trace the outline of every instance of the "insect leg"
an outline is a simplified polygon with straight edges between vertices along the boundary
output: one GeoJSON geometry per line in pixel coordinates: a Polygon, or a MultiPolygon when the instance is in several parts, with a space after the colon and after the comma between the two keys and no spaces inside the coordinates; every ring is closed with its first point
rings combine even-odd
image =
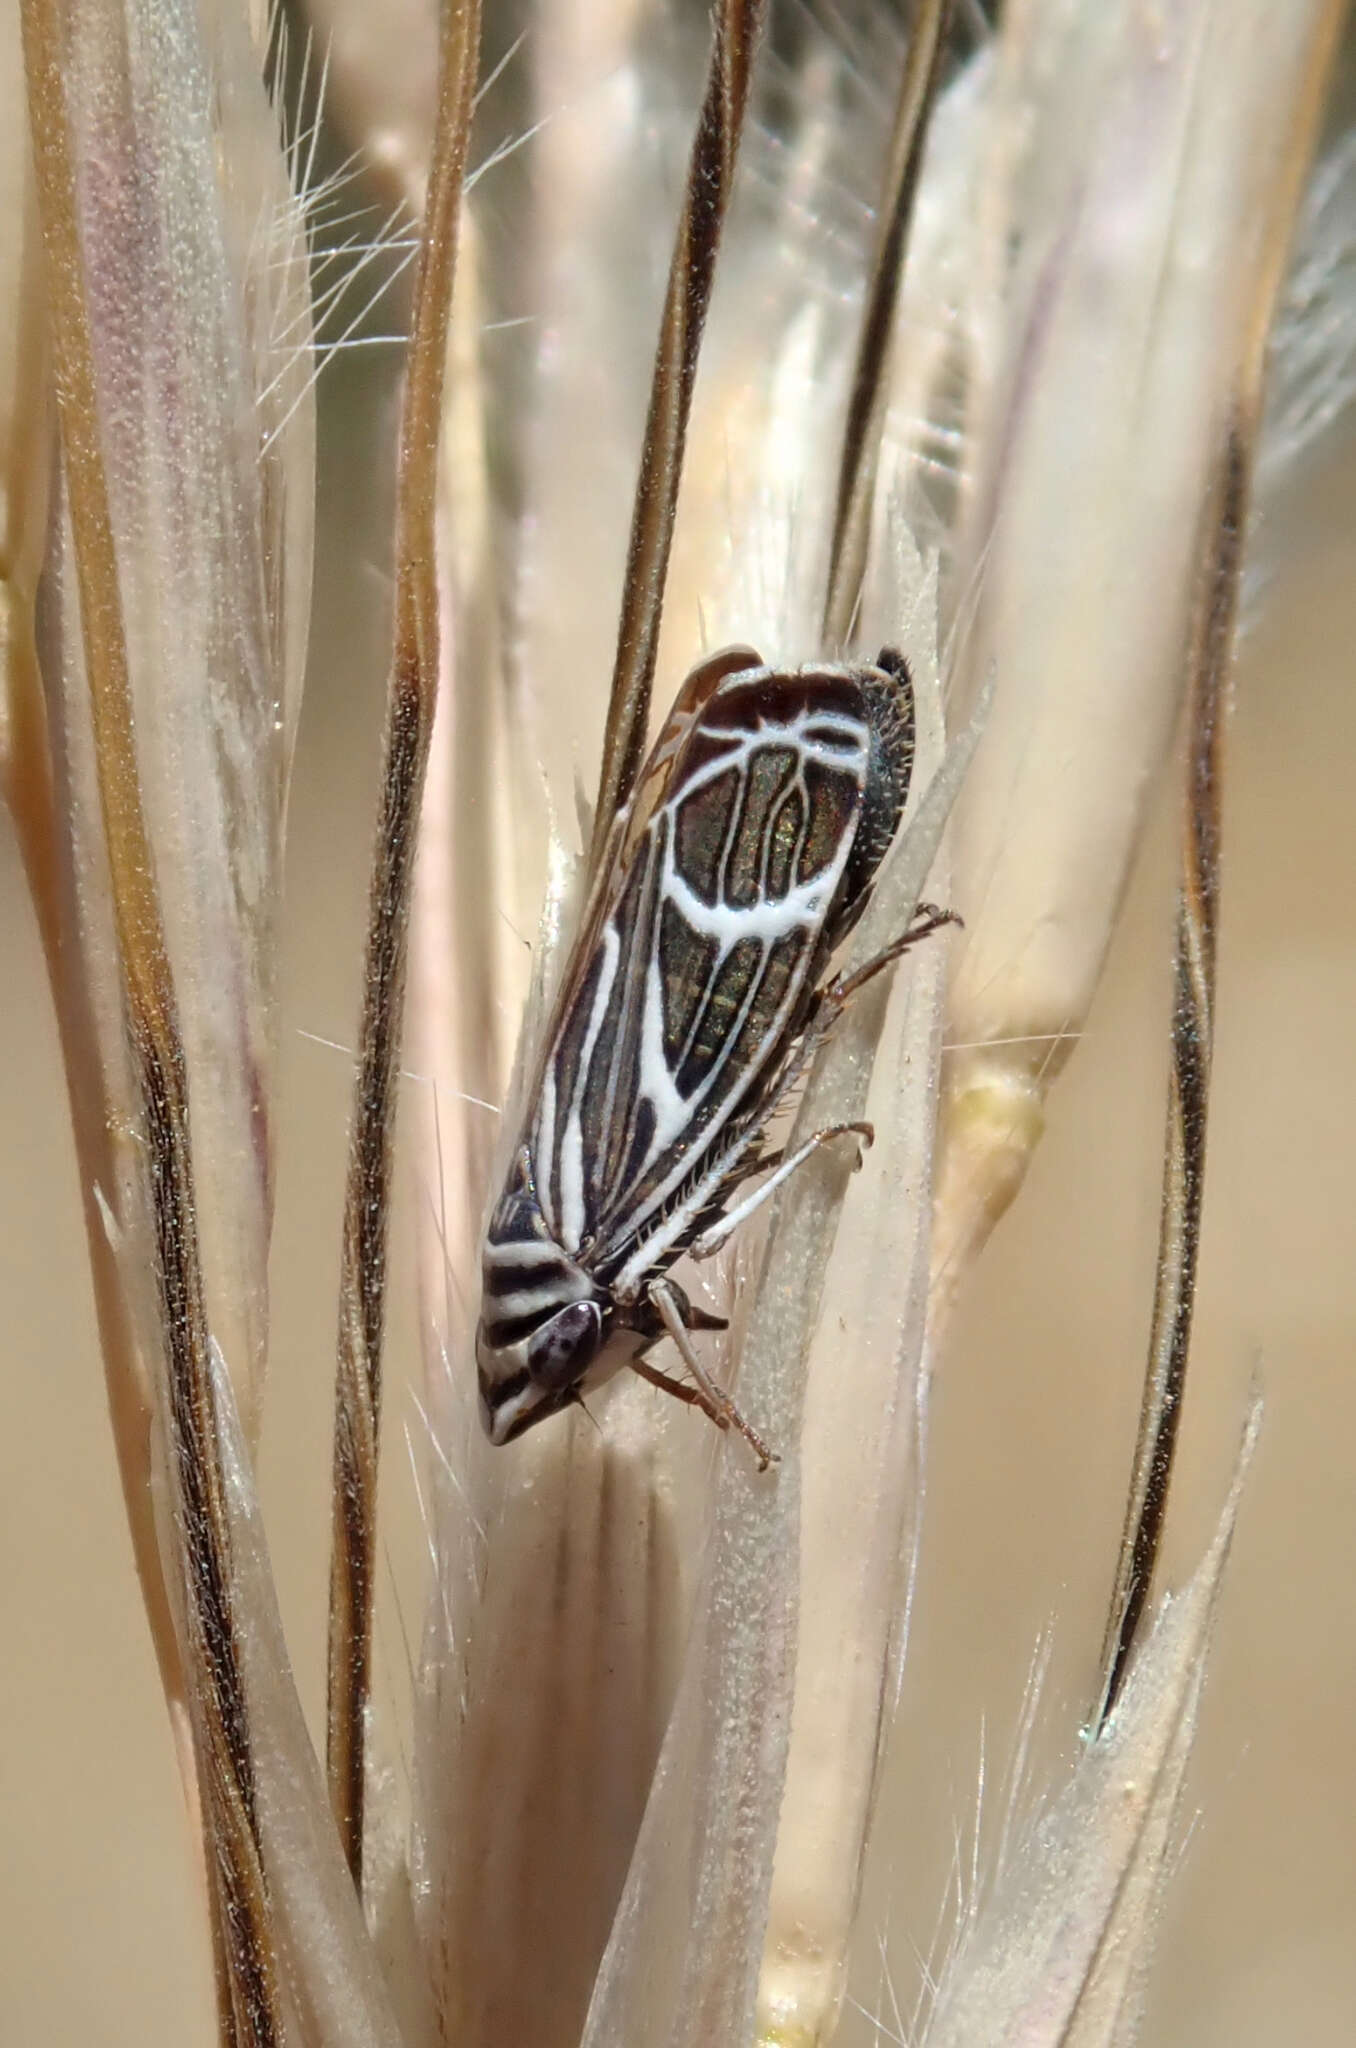
{"type": "MultiPolygon", "coordinates": [[[[963,925],[960,915],[927,902],[916,905],[914,918],[905,933],[851,974],[843,974],[817,992],[812,1013],[798,1041],[793,1045],[776,1079],[770,1085],[760,1121],[764,1125],[773,1117],[811,1065],[852,995],[896,960],[910,947],[948,924],[963,925]]],[[[780,1154],[749,1167],[749,1173],[779,1162],[780,1154]]]]}
{"type": "Polygon", "coordinates": [[[686,1404],[698,1407],[721,1429],[729,1429],[729,1419],[725,1414],[713,1411],[701,1389],[681,1382],[651,1364],[642,1356],[638,1355],[629,1361],[631,1368],[645,1381],[686,1404]]]}
{"type": "Polygon", "coordinates": [[[839,976],[823,990],[823,1001],[835,1009],[841,1008],[851,996],[914,945],[946,925],[961,925],[963,921],[957,912],[921,901],[916,907],[913,920],[905,932],[852,973],[839,976]]]}
{"type": "Polygon", "coordinates": [[[641,1359],[631,1359],[632,1369],[651,1382],[691,1404],[699,1406],[722,1429],[733,1427],[745,1438],[759,1459],[759,1470],[765,1470],[777,1457],[744,1419],[727,1393],[716,1385],[701,1364],[691,1344],[675,1293],[667,1281],[661,1278],[649,1282],[647,1296],[674,1343],[696,1386],[687,1389],[641,1359]]]}
{"type": "MultiPolygon", "coordinates": [[[[710,1257],[725,1244],[732,1233],[820,1146],[836,1138],[851,1134],[861,1138],[863,1151],[875,1141],[871,1124],[858,1122],[831,1126],[816,1132],[792,1152],[780,1151],[754,1163],[749,1172],[769,1171],[769,1178],[699,1235],[688,1248],[689,1255],[698,1260],[710,1257]]],[[[859,1151],[857,1166],[862,1162],[859,1151]]]]}

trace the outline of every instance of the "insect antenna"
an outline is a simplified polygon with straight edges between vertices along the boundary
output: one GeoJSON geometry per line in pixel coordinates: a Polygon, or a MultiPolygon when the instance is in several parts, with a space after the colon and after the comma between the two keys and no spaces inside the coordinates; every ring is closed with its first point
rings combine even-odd
{"type": "Polygon", "coordinates": [[[602,1438],[604,1433],[601,1426],[589,1408],[583,1396],[582,1390],[577,1387],[572,1390],[570,1397],[570,1405],[577,1406],[585,1416],[597,1435],[602,1438]]]}

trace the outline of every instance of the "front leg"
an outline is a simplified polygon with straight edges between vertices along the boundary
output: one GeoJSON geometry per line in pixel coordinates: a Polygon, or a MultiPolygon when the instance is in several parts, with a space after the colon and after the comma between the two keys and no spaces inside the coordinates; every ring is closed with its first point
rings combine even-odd
{"type": "Polygon", "coordinates": [[[733,1426],[751,1446],[759,1460],[760,1472],[778,1460],[773,1452],[743,1418],[730,1396],[713,1381],[698,1359],[684,1323],[676,1290],[662,1277],[649,1282],[646,1295],[692,1377],[694,1385],[689,1388],[637,1356],[629,1362],[639,1376],[688,1404],[698,1406],[723,1431],[733,1426]]]}

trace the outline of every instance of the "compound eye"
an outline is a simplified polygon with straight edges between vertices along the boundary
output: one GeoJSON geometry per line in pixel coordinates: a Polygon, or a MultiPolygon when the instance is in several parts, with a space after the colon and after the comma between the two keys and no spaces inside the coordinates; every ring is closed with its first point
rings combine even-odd
{"type": "Polygon", "coordinates": [[[533,1382],[552,1392],[562,1393],[583,1378],[599,1349],[602,1321],[600,1307],[590,1299],[571,1303],[533,1334],[528,1346],[527,1367],[533,1382]]]}

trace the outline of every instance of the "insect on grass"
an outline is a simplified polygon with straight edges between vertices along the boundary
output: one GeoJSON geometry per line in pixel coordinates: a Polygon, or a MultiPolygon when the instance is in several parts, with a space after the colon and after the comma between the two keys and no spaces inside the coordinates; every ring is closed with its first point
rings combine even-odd
{"type": "Polygon", "coordinates": [[[888,648],[875,664],[774,671],[741,646],[712,656],[689,675],[611,835],[544,1037],[524,1124],[484,1238],[482,1307],[476,1345],[483,1423],[501,1445],[626,1367],[744,1435],[765,1466],[772,1454],[701,1365],[689,1333],[726,1324],[694,1306],[669,1271],[682,1255],[704,1260],[821,1144],[847,1135],[871,1143],[868,1124],[821,1129],[792,1151],[765,1152],[766,1129],[851,995],[954,914],[921,904],[909,929],[853,973],[822,980],[833,956],[862,913],[905,806],[914,758],[914,698],[906,661],[888,648]],[[673,1340],[692,1382],[678,1382],[645,1357],[665,1334],[673,1340]]]}

